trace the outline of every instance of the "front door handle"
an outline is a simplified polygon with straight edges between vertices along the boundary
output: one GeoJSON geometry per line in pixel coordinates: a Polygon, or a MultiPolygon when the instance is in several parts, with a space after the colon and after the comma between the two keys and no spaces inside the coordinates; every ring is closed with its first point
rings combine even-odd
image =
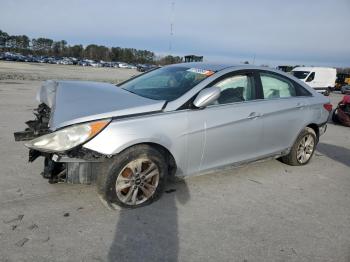
{"type": "Polygon", "coordinates": [[[252,114],[251,112],[247,118],[249,119],[253,119],[257,118],[261,116],[261,114],[256,112],[252,112],[252,114]]]}

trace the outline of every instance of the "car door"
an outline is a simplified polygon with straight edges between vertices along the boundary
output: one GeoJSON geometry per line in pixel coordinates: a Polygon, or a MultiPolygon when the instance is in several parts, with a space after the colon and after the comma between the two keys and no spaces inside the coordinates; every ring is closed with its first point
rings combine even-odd
{"type": "Polygon", "coordinates": [[[308,92],[304,91],[302,92],[298,90],[298,86],[291,80],[279,74],[266,71],[262,71],[259,73],[260,77],[260,87],[261,87],[264,99],[258,103],[263,105],[261,108],[261,119],[263,122],[263,141],[264,155],[267,155],[281,152],[289,147],[293,144],[294,140],[302,128],[306,124],[303,116],[306,113],[308,101],[308,92]]]}
{"type": "Polygon", "coordinates": [[[196,109],[189,111],[188,117],[189,121],[188,146],[188,173],[194,173],[251,159],[258,157],[262,149],[262,122],[259,117],[260,115],[260,107],[253,101],[257,98],[256,89],[256,77],[255,73],[247,71],[232,73],[224,76],[214,82],[210,86],[215,85],[221,89],[220,97],[212,104],[203,109],[196,109]]]}

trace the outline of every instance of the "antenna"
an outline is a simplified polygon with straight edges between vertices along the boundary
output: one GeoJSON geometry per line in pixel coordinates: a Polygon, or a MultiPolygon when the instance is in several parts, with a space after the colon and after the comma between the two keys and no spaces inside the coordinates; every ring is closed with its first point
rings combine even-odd
{"type": "Polygon", "coordinates": [[[171,3],[171,8],[170,25],[170,30],[169,47],[169,51],[170,55],[172,51],[172,40],[174,33],[173,31],[174,27],[174,13],[175,3],[173,0],[171,3]]]}

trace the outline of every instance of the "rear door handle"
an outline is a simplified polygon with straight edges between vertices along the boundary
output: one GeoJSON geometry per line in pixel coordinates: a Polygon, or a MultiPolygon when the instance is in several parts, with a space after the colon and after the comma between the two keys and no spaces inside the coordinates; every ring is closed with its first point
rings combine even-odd
{"type": "Polygon", "coordinates": [[[252,114],[251,112],[247,118],[249,119],[253,119],[257,118],[261,116],[261,114],[256,112],[252,112],[252,114]]]}
{"type": "Polygon", "coordinates": [[[306,105],[304,103],[300,102],[298,102],[296,106],[296,108],[302,108],[306,105]]]}

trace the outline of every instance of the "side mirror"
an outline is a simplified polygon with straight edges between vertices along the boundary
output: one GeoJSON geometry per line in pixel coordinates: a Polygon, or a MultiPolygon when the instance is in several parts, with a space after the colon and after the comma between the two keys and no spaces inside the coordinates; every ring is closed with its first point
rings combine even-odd
{"type": "Polygon", "coordinates": [[[193,103],[197,108],[203,108],[207,106],[219,98],[221,92],[220,88],[216,87],[208,87],[210,88],[206,88],[199,92],[199,93],[193,103]]]}

